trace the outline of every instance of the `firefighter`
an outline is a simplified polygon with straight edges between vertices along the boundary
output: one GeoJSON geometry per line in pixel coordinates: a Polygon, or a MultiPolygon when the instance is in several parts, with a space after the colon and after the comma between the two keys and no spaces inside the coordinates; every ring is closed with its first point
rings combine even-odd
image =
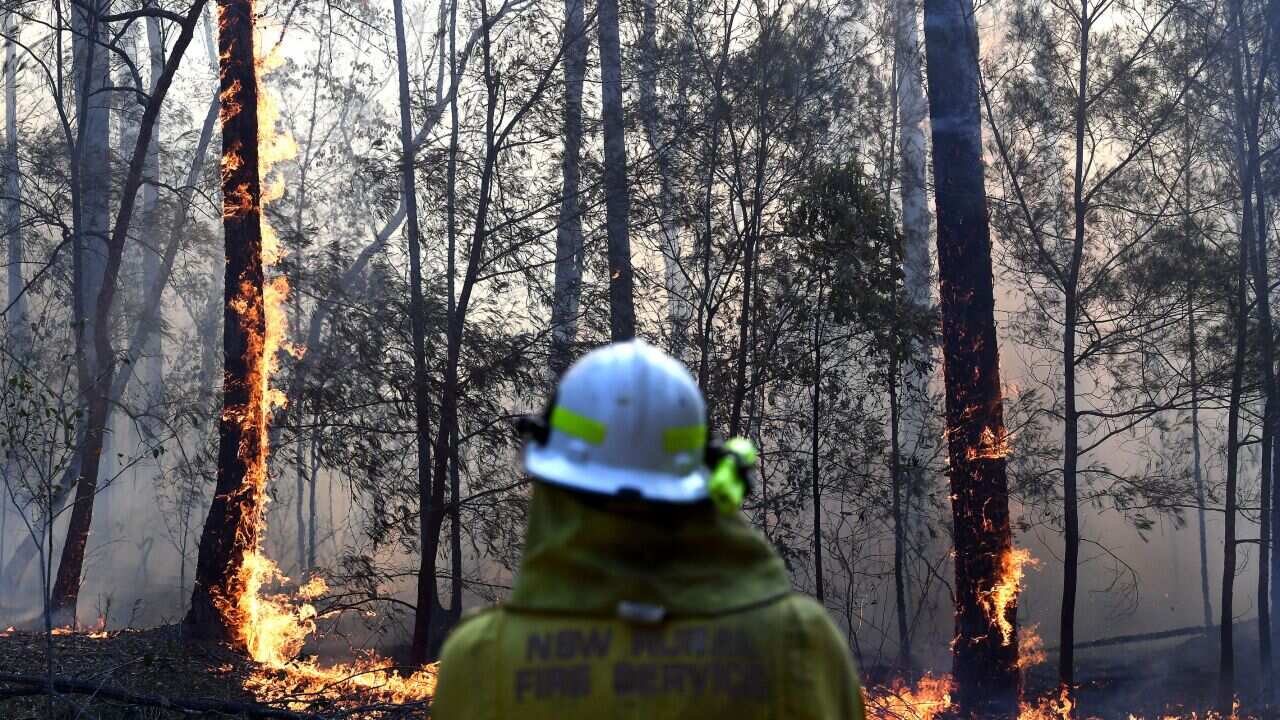
{"type": "Polygon", "coordinates": [[[859,680],[845,641],[822,607],[805,595],[793,592],[785,566],[768,542],[746,522],[739,509],[756,451],[743,439],[708,445],[705,403],[690,373],[678,362],[640,340],[609,345],[587,354],[566,372],[544,414],[522,422],[524,468],[534,480],[523,559],[509,601],[471,616],[457,626],[443,647],[431,717],[437,720],[644,718],[763,718],[864,720],[859,680]]]}

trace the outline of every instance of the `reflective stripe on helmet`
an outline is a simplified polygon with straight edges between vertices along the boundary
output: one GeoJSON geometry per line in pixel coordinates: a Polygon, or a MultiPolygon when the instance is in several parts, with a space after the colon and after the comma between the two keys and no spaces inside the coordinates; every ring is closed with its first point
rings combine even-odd
{"type": "Polygon", "coordinates": [[[605,424],[586,416],[575,413],[561,406],[555,406],[552,411],[550,419],[551,428],[594,445],[603,443],[606,433],[606,428],[605,424]]]}
{"type": "Polygon", "coordinates": [[[705,446],[707,437],[707,428],[705,424],[668,428],[663,432],[663,443],[665,452],[672,453],[700,450],[705,446]]]}

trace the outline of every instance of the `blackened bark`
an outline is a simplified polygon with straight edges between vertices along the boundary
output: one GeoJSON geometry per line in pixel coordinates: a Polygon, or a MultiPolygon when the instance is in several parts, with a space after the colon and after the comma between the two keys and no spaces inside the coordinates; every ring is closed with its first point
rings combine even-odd
{"type": "Polygon", "coordinates": [[[602,120],[604,139],[604,175],[609,274],[610,322],[611,340],[616,341],[629,340],[635,335],[635,316],[633,292],[633,276],[628,225],[630,205],[627,183],[627,170],[618,8],[618,0],[600,0],[598,7],[598,29],[602,90],[602,120]]]}
{"type": "Polygon", "coordinates": [[[956,705],[961,716],[1016,717],[1021,679],[1017,667],[1016,602],[1007,611],[1004,620],[1014,627],[1011,639],[1005,643],[995,618],[989,617],[982,598],[998,584],[1004,559],[1012,548],[1005,460],[993,445],[1005,436],[999,369],[978,96],[978,42],[971,0],[926,0],[924,8],[929,100],[934,156],[940,295],[946,394],[946,424],[954,527],[956,629],[952,655],[956,705]]]}
{"type": "Polygon", "coordinates": [[[253,480],[251,467],[266,440],[266,419],[263,404],[255,400],[255,384],[260,382],[265,322],[262,257],[261,194],[258,160],[257,84],[254,49],[254,13],[252,0],[219,0],[218,48],[220,60],[223,218],[226,256],[223,341],[224,369],[223,410],[220,417],[217,485],[200,542],[192,600],[186,621],[197,637],[234,640],[234,600],[244,591],[238,576],[245,554],[256,547],[263,489],[253,480]]]}
{"type": "MultiPolygon", "coordinates": [[[[1220,611],[1219,643],[1220,649],[1217,700],[1218,709],[1225,714],[1231,711],[1235,694],[1233,624],[1234,620],[1233,595],[1237,555],[1236,524],[1240,442],[1239,433],[1242,389],[1247,347],[1248,307],[1246,293],[1249,235],[1251,231],[1251,220],[1245,219],[1242,224],[1237,275],[1237,286],[1233,301],[1235,317],[1235,346],[1228,412],[1227,463],[1225,485],[1224,547],[1220,611]]],[[[1244,218],[1251,217],[1251,203],[1246,192],[1244,218]]]]}

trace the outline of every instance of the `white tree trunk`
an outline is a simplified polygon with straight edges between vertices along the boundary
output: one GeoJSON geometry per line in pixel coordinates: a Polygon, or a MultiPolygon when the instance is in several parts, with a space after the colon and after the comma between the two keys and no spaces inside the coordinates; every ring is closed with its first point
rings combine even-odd
{"type": "MultiPolygon", "coordinates": [[[[6,42],[5,63],[5,108],[4,215],[5,236],[7,243],[7,285],[8,295],[6,319],[12,349],[24,352],[29,342],[29,332],[26,297],[23,293],[25,281],[22,266],[24,253],[20,209],[20,185],[17,149],[16,76],[16,46],[11,40],[6,42]]],[[[15,14],[7,13],[5,35],[13,39],[19,30],[15,14]]]]}
{"type": "MultiPolygon", "coordinates": [[[[669,348],[672,355],[682,357],[687,341],[688,328],[692,313],[689,284],[682,268],[682,246],[678,224],[676,219],[675,172],[671,148],[672,138],[665,137],[661,127],[661,116],[657,93],[658,51],[656,40],[657,32],[657,0],[644,0],[642,18],[640,87],[642,120],[647,141],[654,152],[659,179],[659,192],[658,221],[664,265],[670,338],[669,348]]],[[[682,69],[682,86],[687,73],[682,69]]],[[[677,102],[684,102],[684,97],[677,97],[677,102]]]]}
{"type": "MultiPolygon", "coordinates": [[[[928,105],[922,87],[922,51],[919,34],[919,0],[896,0],[894,7],[894,61],[899,133],[898,138],[901,212],[904,240],[903,268],[906,302],[914,312],[932,305],[933,268],[930,251],[930,217],[926,184],[927,150],[924,123],[928,115],[928,105]]],[[[901,365],[902,373],[897,433],[899,457],[894,482],[904,485],[894,489],[901,497],[895,520],[895,561],[903,565],[896,569],[900,584],[898,596],[900,657],[903,668],[911,667],[910,638],[905,619],[909,613],[910,579],[905,548],[911,528],[911,501],[924,485],[924,468],[930,454],[930,434],[927,427],[932,406],[929,400],[929,374],[919,369],[927,365],[931,348],[921,344],[914,344],[911,358],[901,365]]]]}

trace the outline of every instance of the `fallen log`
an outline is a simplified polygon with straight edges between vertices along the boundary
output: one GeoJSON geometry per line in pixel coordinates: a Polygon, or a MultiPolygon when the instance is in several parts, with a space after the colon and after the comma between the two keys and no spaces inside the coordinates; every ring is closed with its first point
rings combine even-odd
{"type": "MultiPolygon", "coordinates": [[[[174,698],[136,693],[95,683],[56,677],[52,679],[54,691],[64,693],[88,695],[130,705],[196,712],[214,712],[239,715],[270,720],[323,720],[322,716],[308,713],[299,713],[253,703],[196,698],[174,698]]],[[[0,684],[6,683],[25,687],[17,689],[0,689],[0,699],[25,695],[37,695],[48,691],[50,679],[46,677],[0,673],[0,684]]]]}
{"type": "MultiPolygon", "coordinates": [[[[1146,633],[1124,635],[1084,642],[1078,642],[1074,644],[1076,650],[1144,642],[1148,642],[1178,637],[1206,634],[1217,631],[1218,625],[1211,626],[1198,625],[1161,631],[1146,633]]],[[[1060,652],[1060,646],[1052,646],[1044,649],[1045,652],[1060,652]]]]}

